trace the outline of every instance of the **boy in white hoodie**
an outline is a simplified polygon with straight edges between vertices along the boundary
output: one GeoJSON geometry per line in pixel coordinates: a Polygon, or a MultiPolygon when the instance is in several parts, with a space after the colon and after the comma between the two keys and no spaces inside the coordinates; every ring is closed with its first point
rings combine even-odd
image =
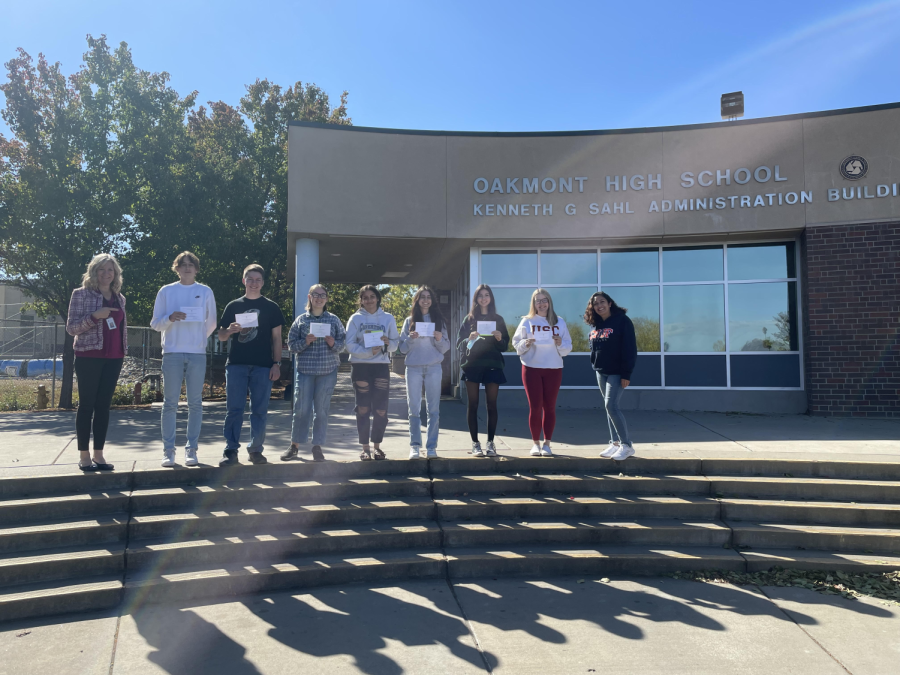
{"type": "Polygon", "coordinates": [[[522,378],[529,404],[529,426],[534,445],[529,453],[533,456],[552,456],[550,444],[556,421],[556,402],[562,379],[563,357],[572,351],[572,342],[564,320],[554,313],[551,295],[540,287],[532,295],[530,312],[520,323],[512,339],[513,345],[522,362],[522,378]],[[542,429],[545,443],[541,447],[540,440],[542,429]]]}
{"type": "Polygon", "coordinates": [[[374,447],[374,459],[379,460],[386,459],[380,447],[387,424],[390,372],[390,353],[396,351],[399,345],[399,335],[394,317],[381,310],[381,294],[375,286],[365,285],[359,292],[359,310],[349,318],[346,329],[346,349],[350,353],[351,375],[355,393],[357,425],[362,449],[360,460],[371,460],[373,456],[370,450],[370,426],[371,410],[375,410],[375,417],[371,424],[371,442],[374,447]]]}

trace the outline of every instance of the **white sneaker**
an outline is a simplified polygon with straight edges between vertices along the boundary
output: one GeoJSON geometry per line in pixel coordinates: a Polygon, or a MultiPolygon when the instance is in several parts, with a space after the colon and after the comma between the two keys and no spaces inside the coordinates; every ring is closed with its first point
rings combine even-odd
{"type": "Polygon", "coordinates": [[[488,441],[487,443],[486,456],[493,457],[497,456],[497,453],[494,441],[488,441]]]}
{"type": "Polygon", "coordinates": [[[430,448],[426,450],[426,457],[429,459],[434,459],[438,458],[437,452],[435,448],[430,448]]]}
{"type": "Polygon", "coordinates": [[[635,454],[635,449],[630,445],[626,444],[622,444],[616,453],[612,457],[613,460],[620,461],[632,456],[635,454]]]}
{"type": "Polygon", "coordinates": [[[175,466],[175,449],[168,450],[164,450],[164,457],[161,462],[161,466],[167,468],[175,466]]]}
{"type": "Polygon", "coordinates": [[[553,454],[549,445],[545,442],[542,447],[541,450],[541,456],[549,457],[554,455],[553,454]]]}
{"type": "Polygon", "coordinates": [[[530,451],[530,455],[533,456],[537,456],[535,457],[541,456],[541,448],[539,444],[535,443],[531,449],[530,451]]]}
{"type": "Polygon", "coordinates": [[[619,451],[620,445],[616,443],[611,442],[605,450],[600,453],[600,457],[607,458],[611,458],[615,453],[619,451]]]}
{"type": "Polygon", "coordinates": [[[485,456],[480,444],[480,442],[473,442],[472,447],[472,455],[476,457],[483,457],[485,456]]]}
{"type": "Polygon", "coordinates": [[[196,466],[199,464],[197,456],[197,449],[185,448],[185,466],[196,466]]]}
{"type": "Polygon", "coordinates": [[[410,460],[416,459],[420,459],[420,448],[416,446],[411,446],[409,456],[410,460]]]}

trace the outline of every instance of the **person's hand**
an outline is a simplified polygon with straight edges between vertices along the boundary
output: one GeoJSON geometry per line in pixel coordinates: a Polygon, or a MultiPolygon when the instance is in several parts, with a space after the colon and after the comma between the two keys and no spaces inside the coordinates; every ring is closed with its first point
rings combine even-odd
{"type": "Polygon", "coordinates": [[[440,342],[442,339],[442,333],[439,331],[434,331],[433,335],[435,343],[436,342],[440,342]]]}
{"type": "Polygon", "coordinates": [[[478,332],[473,330],[470,334],[469,336],[469,340],[475,340],[479,337],[479,333],[478,332]]]}
{"type": "Polygon", "coordinates": [[[104,307],[96,311],[91,314],[92,317],[97,320],[104,320],[109,317],[111,312],[116,312],[121,311],[117,308],[104,307]]]}
{"type": "Polygon", "coordinates": [[[274,382],[278,381],[280,379],[281,371],[280,363],[276,363],[271,366],[269,375],[269,379],[274,382]]]}
{"type": "Polygon", "coordinates": [[[498,330],[496,330],[491,333],[495,338],[499,342],[502,338],[502,333],[498,330]]]}
{"type": "Polygon", "coordinates": [[[305,339],[307,346],[311,345],[316,340],[316,336],[311,333],[309,333],[306,337],[305,339]]]}
{"type": "Polygon", "coordinates": [[[377,346],[370,348],[372,349],[372,353],[373,355],[377,355],[382,352],[382,347],[377,346]]]}
{"type": "Polygon", "coordinates": [[[627,388],[630,384],[630,380],[626,379],[621,379],[621,385],[623,389],[627,388]]]}
{"type": "Polygon", "coordinates": [[[382,335],[380,339],[381,339],[384,344],[387,345],[389,344],[389,340],[388,336],[384,335],[382,335]]]}
{"type": "Polygon", "coordinates": [[[524,341],[526,346],[526,350],[531,348],[535,342],[535,338],[526,338],[524,341]]]}
{"type": "Polygon", "coordinates": [[[417,331],[413,331],[409,333],[409,337],[412,339],[416,339],[419,337],[419,333],[417,331]]]}
{"type": "Polygon", "coordinates": [[[241,332],[242,328],[240,324],[233,321],[225,331],[230,335],[241,332]]]}
{"type": "Polygon", "coordinates": [[[562,340],[561,336],[555,335],[554,334],[553,339],[553,341],[558,348],[561,344],[562,340]]]}
{"type": "Polygon", "coordinates": [[[330,335],[329,335],[324,338],[329,348],[333,348],[335,341],[334,337],[330,335]]]}

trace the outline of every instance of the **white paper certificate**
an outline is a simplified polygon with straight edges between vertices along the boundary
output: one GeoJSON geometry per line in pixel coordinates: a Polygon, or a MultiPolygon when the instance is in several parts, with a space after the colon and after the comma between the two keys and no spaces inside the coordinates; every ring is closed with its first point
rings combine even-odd
{"type": "Polygon", "coordinates": [[[243,328],[258,327],[258,313],[253,312],[236,314],[235,318],[235,322],[239,324],[243,330],[243,328]]]}
{"type": "Polygon", "coordinates": [[[309,325],[309,333],[318,338],[323,338],[331,335],[331,329],[332,327],[330,323],[320,322],[311,322],[309,325]]]}
{"type": "Polygon", "coordinates": [[[435,324],[432,322],[415,322],[415,330],[419,335],[421,337],[433,337],[435,328],[435,324]]]}
{"type": "Polygon", "coordinates": [[[379,346],[381,346],[385,343],[382,342],[383,331],[376,331],[376,332],[363,333],[364,342],[364,346],[368,348],[379,346]]]}
{"type": "Polygon", "coordinates": [[[204,307],[181,307],[179,311],[186,314],[186,318],[181,321],[187,322],[204,322],[204,307]]]}
{"type": "Polygon", "coordinates": [[[481,335],[488,335],[492,333],[497,330],[496,325],[496,321],[477,321],[477,332],[481,335]]]}
{"type": "Polygon", "coordinates": [[[536,330],[532,334],[536,342],[541,344],[552,343],[552,334],[550,331],[536,330]]]}

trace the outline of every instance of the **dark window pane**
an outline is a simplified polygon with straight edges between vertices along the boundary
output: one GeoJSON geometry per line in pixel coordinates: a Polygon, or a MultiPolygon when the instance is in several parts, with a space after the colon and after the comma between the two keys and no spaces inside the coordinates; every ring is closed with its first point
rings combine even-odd
{"type": "Polygon", "coordinates": [[[796,274],[795,267],[794,242],[759,245],[728,245],[728,276],[729,280],[794,278],[796,274]]]}
{"type": "Polygon", "coordinates": [[[498,312],[505,320],[510,336],[508,351],[514,351],[511,339],[521,319],[529,313],[530,301],[534,288],[501,288],[492,288],[498,312]]]}
{"type": "Polygon", "coordinates": [[[659,286],[614,286],[603,290],[619,305],[627,309],[627,314],[634,325],[638,348],[638,352],[660,352],[659,297],[659,286]]]}
{"type": "Polygon", "coordinates": [[[725,350],[724,286],[720,284],[702,285],[664,286],[664,352],[716,352],[725,350]]]}
{"type": "Polygon", "coordinates": [[[597,284],[597,251],[573,252],[546,252],[542,251],[540,256],[541,284],[597,284]]]}
{"type": "Polygon", "coordinates": [[[723,279],[723,250],[720,246],[713,248],[689,248],[663,249],[663,280],[667,282],[702,281],[714,281],[723,279]]]}
{"type": "Polygon", "coordinates": [[[730,348],[732,352],[775,351],[797,351],[796,291],[796,282],[776,282],[771,283],[729,284],[729,326],[730,348]]]}
{"type": "Polygon", "coordinates": [[[665,383],[667,387],[727,387],[726,359],[725,355],[665,355],[665,383]]]}
{"type": "Polygon", "coordinates": [[[749,355],[731,355],[731,387],[800,387],[800,370],[799,355],[794,354],[774,355],[749,355]]]}
{"type": "Polygon", "coordinates": [[[490,285],[497,284],[518,284],[537,285],[537,251],[520,251],[504,252],[494,251],[492,252],[483,252],[481,256],[481,274],[482,282],[490,285]]]}
{"type": "Polygon", "coordinates": [[[657,249],[643,250],[601,252],[601,284],[626,283],[650,283],[659,281],[659,261],[657,249]]]}

